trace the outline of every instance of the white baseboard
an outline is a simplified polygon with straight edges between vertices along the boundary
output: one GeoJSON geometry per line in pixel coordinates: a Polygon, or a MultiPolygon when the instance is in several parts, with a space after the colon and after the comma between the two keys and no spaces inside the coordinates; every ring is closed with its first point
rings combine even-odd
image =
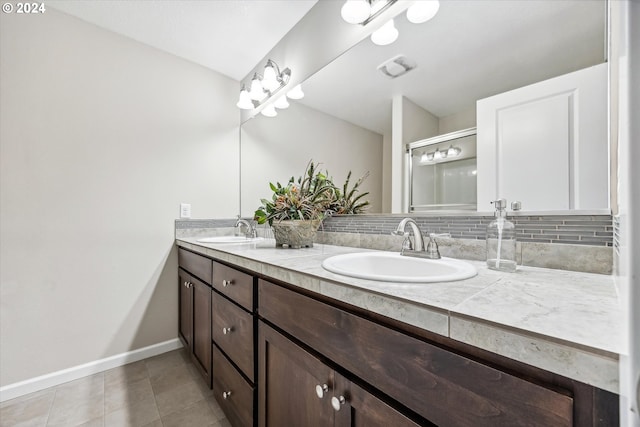
{"type": "Polygon", "coordinates": [[[48,374],[0,387],[0,403],[8,400],[64,383],[101,372],[130,363],[184,347],[178,338],[177,338],[146,347],[123,353],[48,374]]]}

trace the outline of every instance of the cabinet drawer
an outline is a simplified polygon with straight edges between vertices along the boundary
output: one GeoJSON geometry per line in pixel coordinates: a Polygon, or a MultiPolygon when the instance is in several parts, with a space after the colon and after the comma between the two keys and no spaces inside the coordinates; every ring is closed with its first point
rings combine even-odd
{"type": "Polygon", "coordinates": [[[253,426],[254,412],[254,388],[242,378],[242,377],[219,349],[214,344],[213,349],[213,390],[214,396],[230,422],[235,427],[246,426],[248,427],[253,426]]]}
{"type": "Polygon", "coordinates": [[[248,310],[253,312],[253,276],[239,271],[233,268],[214,262],[213,265],[213,287],[248,310]]]}
{"type": "Polygon", "coordinates": [[[212,280],[212,260],[181,248],[179,248],[178,257],[179,266],[193,275],[197,277],[211,286],[212,280]]]}
{"type": "Polygon", "coordinates": [[[441,426],[485,426],[508,425],[572,426],[573,422],[573,399],[567,395],[533,383],[436,346],[276,285],[259,280],[259,314],[316,350],[337,364],[431,421],[441,426]]]}
{"type": "Polygon", "coordinates": [[[214,291],[213,296],[212,325],[213,329],[212,337],[215,342],[242,371],[252,381],[254,381],[254,331],[253,316],[215,292],[214,291]]]}

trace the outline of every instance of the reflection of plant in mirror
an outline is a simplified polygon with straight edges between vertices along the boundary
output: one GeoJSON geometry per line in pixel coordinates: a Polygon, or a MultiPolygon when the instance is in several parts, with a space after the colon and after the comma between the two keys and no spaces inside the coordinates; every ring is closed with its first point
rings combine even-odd
{"type": "Polygon", "coordinates": [[[353,187],[349,190],[349,184],[352,172],[350,170],[349,171],[341,192],[337,187],[335,193],[335,197],[330,206],[330,210],[334,213],[339,214],[362,214],[369,206],[369,201],[362,199],[370,193],[368,192],[357,194],[360,190],[358,188],[369,175],[369,171],[368,171],[354,183],[353,187]]]}
{"type": "Polygon", "coordinates": [[[271,200],[261,199],[262,205],[255,211],[254,218],[260,225],[268,222],[271,226],[273,221],[294,220],[321,220],[329,213],[331,204],[336,198],[336,188],[326,174],[318,170],[318,165],[310,161],[307,166],[304,175],[296,181],[293,176],[285,187],[278,182],[276,184],[270,183],[270,187],[273,192],[271,200]]]}

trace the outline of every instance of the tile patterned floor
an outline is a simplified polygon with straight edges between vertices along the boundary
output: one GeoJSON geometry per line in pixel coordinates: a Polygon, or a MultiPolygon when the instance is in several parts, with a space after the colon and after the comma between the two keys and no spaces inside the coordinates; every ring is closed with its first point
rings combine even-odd
{"type": "Polygon", "coordinates": [[[0,403],[0,427],[43,427],[47,426],[86,427],[230,427],[229,423],[185,351],[180,349],[47,389],[0,403]]]}

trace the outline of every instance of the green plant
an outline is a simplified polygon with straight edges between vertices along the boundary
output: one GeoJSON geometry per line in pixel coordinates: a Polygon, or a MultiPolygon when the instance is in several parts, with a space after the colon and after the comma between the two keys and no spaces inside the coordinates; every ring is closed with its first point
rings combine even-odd
{"type": "Polygon", "coordinates": [[[274,221],[293,220],[322,220],[329,211],[331,204],[335,199],[336,188],[326,174],[321,172],[313,161],[309,161],[303,176],[299,177],[297,181],[292,176],[287,185],[283,186],[278,182],[276,184],[270,183],[270,187],[273,192],[271,199],[261,199],[262,205],[255,211],[254,218],[260,225],[268,222],[270,226],[274,221]]]}
{"type": "Polygon", "coordinates": [[[334,194],[335,196],[329,208],[330,211],[337,214],[361,214],[367,209],[370,203],[367,201],[362,199],[370,193],[368,192],[357,194],[360,190],[358,188],[369,175],[368,171],[361,177],[357,180],[351,189],[349,189],[349,184],[352,172],[350,170],[341,191],[337,187],[334,194]]]}

